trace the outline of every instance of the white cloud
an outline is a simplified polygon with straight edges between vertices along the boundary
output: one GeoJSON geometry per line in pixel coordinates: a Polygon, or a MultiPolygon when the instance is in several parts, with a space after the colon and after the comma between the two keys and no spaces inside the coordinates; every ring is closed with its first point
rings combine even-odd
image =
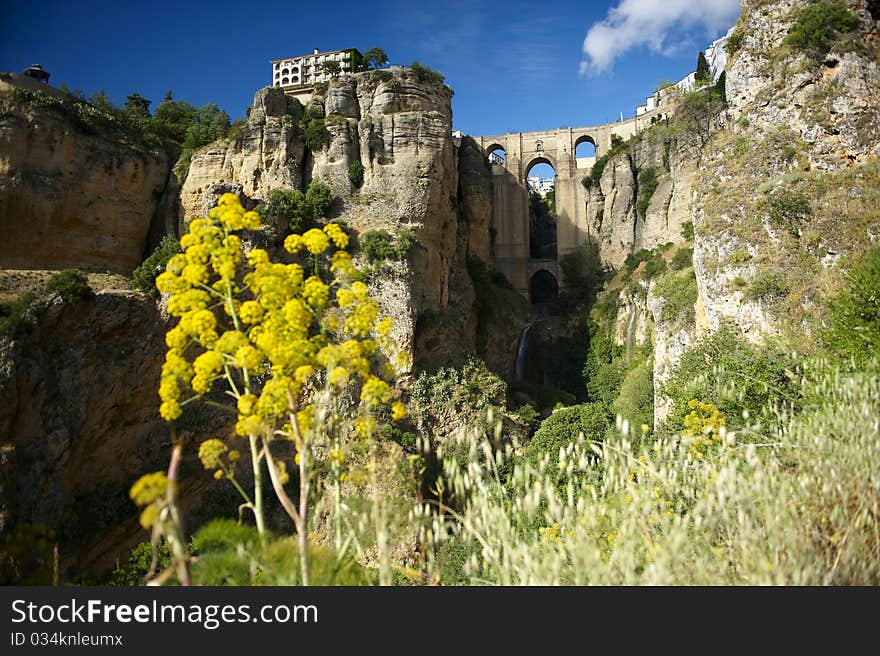
{"type": "Polygon", "coordinates": [[[610,9],[605,19],[592,25],[587,32],[583,45],[584,57],[580,65],[581,73],[601,73],[609,71],[617,58],[636,47],[647,46],[654,52],[670,52],[681,43],[681,36],[691,30],[702,29],[708,37],[731,26],[739,14],[740,8],[739,0],[630,0],[620,0],[619,4],[610,9]]]}

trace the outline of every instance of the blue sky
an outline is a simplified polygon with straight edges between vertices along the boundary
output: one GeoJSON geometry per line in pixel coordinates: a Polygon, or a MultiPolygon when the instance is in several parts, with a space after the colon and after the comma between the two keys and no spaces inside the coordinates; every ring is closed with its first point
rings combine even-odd
{"type": "Polygon", "coordinates": [[[51,74],[51,82],[91,94],[103,88],[117,102],[135,90],[158,104],[167,90],[197,105],[216,101],[233,119],[242,117],[256,90],[271,83],[269,60],[308,53],[315,47],[325,51],[357,46],[362,52],[376,45],[386,50],[392,63],[407,65],[415,60],[443,73],[453,90],[454,127],[473,135],[599,124],[629,116],[661,80],[678,80],[694,68],[697,51],[725,32],[738,16],[738,0],[618,0],[611,2],[448,1],[427,3],[395,1],[277,2],[184,2],[103,0],[0,2],[0,70],[19,72],[31,63],[41,63],[51,74]]]}

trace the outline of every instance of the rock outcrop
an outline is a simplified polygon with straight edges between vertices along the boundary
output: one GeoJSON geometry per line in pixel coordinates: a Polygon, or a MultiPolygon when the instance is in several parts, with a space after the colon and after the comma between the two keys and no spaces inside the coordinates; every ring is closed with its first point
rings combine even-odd
{"type": "Polygon", "coordinates": [[[89,128],[87,108],[72,118],[64,112],[77,111],[73,100],[66,94],[17,75],[3,74],[0,80],[0,224],[4,237],[0,246],[0,267],[46,269],[72,267],[130,273],[143,259],[150,226],[160,206],[170,173],[167,155],[160,145],[138,141],[137,135],[111,134],[89,128]]]}

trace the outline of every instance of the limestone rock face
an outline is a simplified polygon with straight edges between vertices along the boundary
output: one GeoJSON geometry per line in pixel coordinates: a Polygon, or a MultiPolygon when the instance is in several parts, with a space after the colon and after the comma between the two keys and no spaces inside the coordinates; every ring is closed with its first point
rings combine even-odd
{"type": "Polygon", "coordinates": [[[256,95],[243,136],[233,144],[217,143],[194,156],[180,198],[185,222],[204,213],[216,199],[219,189],[234,191],[252,205],[266,198],[273,188],[303,189],[312,179],[325,183],[339,199],[333,217],[342,220],[356,232],[381,229],[395,235],[405,228],[414,232],[417,242],[404,263],[386,266],[386,275],[373,288],[385,311],[395,319],[398,340],[408,349],[413,347],[418,316],[427,311],[444,311],[449,304],[454,267],[464,268],[469,247],[481,258],[488,259],[488,231],[486,214],[475,205],[471,221],[458,222],[458,178],[457,153],[452,137],[451,91],[442,84],[421,82],[408,68],[351,75],[332,82],[324,95],[315,95],[310,104],[321,115],[331,139],[327,145],[311,153],[305,149],[301,125],[303,105],[276,88],[261,89],[256,95]],[[349,179],[349,167],[358,160],[364,167],[364,183],[356,190],[349,179]],[[461,241],[459,229],[468,231],[461,241]]]}
{"type": "Polygon", "coordinates": [[[276,188],[300,188],[302,181],[302,168],[305,150],[299,125],[303,110],[299,101],[285,94],[280,89],[269,87],[257,92],[244,129],[234,142],[217,142],[194,154],[180,193],[180,216],[183,223],[204,215],[223,191],[219,191],[223,185],[236,185],[243,196],[255,199],[265,199],[269,191],[276,188]]]}
{"type": "MultiPolygon", "coordinates": [[[[835,257],[856,245],[852,243],[836,244],[833,235],[823,236],[820,227],[824,218],[817,210],[805,221],[798,235],[809,233],[816,221],[818,240],[830,245],[811,252],[802,242],[788,244],[784,228],[774,223],[761,202],[780,194],[805,192],[794,183],[808,171],[832,173],[860,166],[880,153],[880,76],[875,55],[878,42],[876,23],[863,0],[852,0],[845,5],[860,17],[858,32],[851,37],[859,47],[841,52],[833,48],[820,62],[785,45],[784,40],[807,0],[782,0],[774,3],[743,1],[743,13],[736,30],[743,35],[742,46],[728,61],[726,90],[729,103],[725,138],[704,151],[693,208],[696,232],[694,263],[706,327],[716,330],[724,320],[732,322],[747,338],[754,340],[779,332],[779,322],[767,304],[749,298],[744,288],[759,275],[785,274],[811,268],[800,286],[809,290],[800,306],[808,309],[816,290],[810,290],[810,279],[818,280],[828,265],[820,259],[835,257]],[[712,202],[712,189],[732,183],[744,192],[720,207],[717,201],[712,202]],[[738,171],[732,143],[749,143],[750,166],[738,171]],[[778,143],[782,143],[795,155],[780,154],[778,143]],[[742,229],[743,221],[753,221],[751,230],[742,229]]],[[[851,198],[858,199],[862,192],[854,187],[851,198]]],[[[819,194],[808,199],[815,204],[822,203],[819,194]]],[[[799,327],[806,332],[810,328],[804,321],[799,327]]]]}
{"type": "Polygon", "coordinates": [[[62,97],[61,92],[11,74],[0,76],[0,97],[4,107],[0,117],[0,224],[4,237],[0,245],[0,267],[53,269],[73,267],[129,273],[142,261],[152,220],[160,207],[169,176],[168,158],[162,148],[133,144],[91,131],[43,103],[17,100],[15,89],[22,89],[41,95],[62,97]]]}
{"type": "Polygon", "coordinates": [[[665,150],[663,143],[649,135],[636,143],[632,153],[621,153],[611,158],[604,171],[598,188],[593,188],[590,193],[588,213],[594,215],[601,208],[602,221],[591,227],[599,236],[599,254],[605,264],[620,269],[627,255],[643,248],[651,249],[661,244],[679,239],[683,224],[691,219],[691,206],[696,168],[687,156],[686,148],[665,150]],[[638,216],[636,208],[639,192],[639,173],[652,169],[659,183],[650,198],[645,216],[638,216]]]}
{"type": "Polygon", "coordinates": [[[3,525],[15,525],[26,522],[54,528],[58,534],[62,559],[88,546],[123,517],[128,520],[127,538],[143,539],[143,532],[138,530],[126,489],[143,473],[167,467],[169,428],[158,415],[157,386],[164,353],[164,326],[153,303],[134,296],[105,293],[73,305],[51,303],[32,328],[0,340],[0,385],[0,433],[8,450],[0,471],[0,486],[3,490],[3,525]]]}
{"type": "MultiPolygon", "coordinates": [[[[880,68],[873,57],[855,52],[838,52],[833,48],[818,66],[807,54],[783,50],[783,42],[798,12],[810,3],[805,0],[786,0],[760,4],[743,0],[743,16],[739,29],[744,36],[741,49],[732,57],[727,70],[727,92],[732,120],[747,118],[755,129],[769,131],[783,125],[793,128],[811,146],[809,156],[811,164],[820,168],[832,168],[842,161],[861,160],[869,155],[880,153],[880,103],[877,98],[880,87],[880,68]]],[[[860,37],[867,43],[877,43],[877,26],[865,0],[851,0],[845,4],[860,17],[860,37]]]]}

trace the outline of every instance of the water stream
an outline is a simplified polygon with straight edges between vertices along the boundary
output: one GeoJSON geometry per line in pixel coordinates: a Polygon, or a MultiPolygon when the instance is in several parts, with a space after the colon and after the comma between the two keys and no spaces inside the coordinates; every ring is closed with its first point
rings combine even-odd
{"type": "Polygon", "coordinates": [[[532,324],[530,323],[525,328],[520,338],[518,347],[515,370],[515,380],[518,382],[525,380],[525,375],[526,361],[528,349],[528,340],[529,334],[532,324]]]}

